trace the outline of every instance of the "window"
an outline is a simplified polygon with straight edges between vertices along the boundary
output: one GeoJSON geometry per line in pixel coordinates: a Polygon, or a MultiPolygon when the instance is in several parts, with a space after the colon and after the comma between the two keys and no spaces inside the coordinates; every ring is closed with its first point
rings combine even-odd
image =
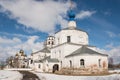
{"type": "Polygon", "coordinates": [[[62,67],[62,60],[61,62],[61,69],[62,67]]]}
{"type": "Polygon", "coordinates": [[[71,37],[69,36],[67,36],[67,42],[71,42],[71,37]]]}
{"type": "Polygon", "coordinates": [[[99,68],[101,67],[101,59],[98,60],[99,68]]]}
{"type": "Polygon", "coordinates": [[[72,61],[70,59],[70,68],[72,68],[72,61]]]}
{"type": "Polygon", "coordinates": [[[55,59],[56,57],[56,51],[55,53],[55,59]]]}
{"type": "Polygon", "coordinates": [[[60,39],[58,37],[58,44],[60,44],[60,39]]]}
{"type": "Polygon", "coordinates": [[[48,45],[50,45],[50,41],[49,40],[48,45]]]}
{"type": "Polygon", "coordinates": [[[61,51],[59,49],[59,58],[61,58],[61,51]]]}
{"type": "Polygon", "coordinates": [[[38,67],[39,68],[42,66],[39,64],[38,67]]]}
{"type": "Polygon", "coordinates": [[[81,59],[80,62],[80,66],[84,67],[85,63],[84,64],[84,59],[81,59]]]}
{"type": "Polygon", "coordinates": [[[54,42],[52,40],[52,45],[54,45],[54,42]]]}
{"type": "Polygon", "coordinates": [[[33,61],[32,59],[30,63],[31,63],[32,65],[33,61]]]}

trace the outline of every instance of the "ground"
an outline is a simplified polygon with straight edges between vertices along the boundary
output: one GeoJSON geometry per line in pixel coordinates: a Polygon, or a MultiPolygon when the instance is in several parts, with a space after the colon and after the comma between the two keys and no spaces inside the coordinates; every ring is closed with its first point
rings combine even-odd
{"type": "Polygon", "coordinates": [[[115,74],[100,76],[72,76],[64,75],[60,75],[45,73],[37,73],[36,71],[35,75],[36,73],[38,77],[42,80],[63,80],[61,79],[68,80],[120,80],[120,74],[115,74]]]}
{"type": "Polygon", "coordinates": [[[26,70],[28,71],[20,71],[20,73],[18,71],[14,71],[2,70],[0,72],[0,80],[63,80],[61,79],[68,80],[120,80],[120,70],[112,70],[108,71],[113,74],[106,75],[100,76],[102,75],[98,76],[92,76],[94,75],[90,76],[77,76],[63,75],[58,75],[50,73],[43,73],[37,72],[33,72],[27,69],[26,70]],[[20,74],[21,72],[23,74],[20,74]]]}
{"type": "Polygon", "coordinates": [[[12,71],[4,70],[0,70],[0,80],[21,80],[23,77],[24,76],[17,71],[12,71]]]}
{"type": "Polygon", "coordinates": [[[21,80],[41,80],[38,78],[39,77],[34,74],[28,71],[19,71],[22,75],[23,73],[23,79],[21,80]]]}

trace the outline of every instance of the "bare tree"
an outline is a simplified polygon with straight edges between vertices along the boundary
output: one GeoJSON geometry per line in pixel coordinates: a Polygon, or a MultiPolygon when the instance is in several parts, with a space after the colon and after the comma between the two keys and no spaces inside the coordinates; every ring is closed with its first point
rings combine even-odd
{"type": "Polygon", "coordinates": [[[110,69],[111,67],[113,70],[114,67],[113,58],[111,56],[109,59],[109,65],[108,65],[110,69]]]}

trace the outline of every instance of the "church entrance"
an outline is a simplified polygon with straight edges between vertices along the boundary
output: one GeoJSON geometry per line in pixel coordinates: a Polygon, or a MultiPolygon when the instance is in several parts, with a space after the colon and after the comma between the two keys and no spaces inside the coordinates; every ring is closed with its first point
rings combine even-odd
{"type": "Polygon", "coordinates": [[[59,70],[59,65],[58,64],[54,64],[53,67],[53,74],[54,72],[59,70]]]}

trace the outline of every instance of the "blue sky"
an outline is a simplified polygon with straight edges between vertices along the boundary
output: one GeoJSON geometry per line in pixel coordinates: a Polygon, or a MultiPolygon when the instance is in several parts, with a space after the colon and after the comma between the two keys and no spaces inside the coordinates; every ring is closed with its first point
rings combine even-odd
{"type": "MultiPolygon", "coordinates": [[[[48,35],[52,35],[57,31],[66,27],[67,27],[68,18],[67,13],[68,10],[70,6],[70,2],[66,0],[44,0],[26,0],[23,2],[22,0],[16,1],[18,0],[10,0],[12,1],[6,0],[0,0],[0,58],[6,58],[6,54],[8,56],[16,54],[21,48],[25,50],[26,54],[28,54],[28,55],[32,52],[36,51],[42,48],[43,47],[42,45],[44,41],[47,37],[48,35]]],[[[92,45],[97,46],[99,51],[109,54],[111,56],[119,56],[120,50],[120,22],[119,24],[120,18],[120,4],[120,0],[73,0],[73,5],[75,13],[76,11],[76,16],[77,28],[81,29],[85,31],[89,34],[89,41],[90,45],[92,45]]]]}

